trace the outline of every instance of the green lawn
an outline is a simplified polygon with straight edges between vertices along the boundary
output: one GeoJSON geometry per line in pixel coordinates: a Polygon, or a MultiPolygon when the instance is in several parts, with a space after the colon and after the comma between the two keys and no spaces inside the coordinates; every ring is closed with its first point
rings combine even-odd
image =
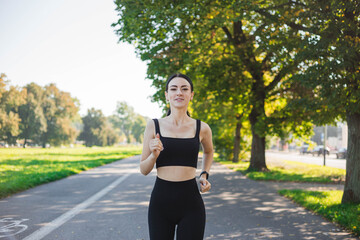
{"type": "Polygon", "coordinates": [[[287,181],[296,182],[315,182],[326,183],[344,181],[345,179],[345,170],[329,167],[310,164],[301,163],[292,161],[283,161],[285,166],[268,166],[270,171],[268,172],[261,172],[247,171],[248,165],[249,167],[249,162],[244,162],[234,163],[230,161],[220,161],[218,159],[214,160],[217,161],[236,171],[238,171],[245,175],[249,178],[255,180],[287,181]]]}
{"type": "Polygon", "coordinates": [[[48,182],[60,179],[79,172],[115,161],[135,155],[141,154],[141,146],[136,146],[132,147],[106,147],[65,149],[61,148],[41,149],[18,149],[14,148],[4,149],[0,149],[0,199],[14,193],[48,182]]]}
{"type": "Polygon", "coordinates": [[[289,198],[308,209],[321,215],[333,222],[336,222],[354,233],[360,237],[360,204],[341,204],[341,200],[343,192],[341,191],[315,191],[293,190],[280,190],[279,192],[280,194],[289,198]]]}

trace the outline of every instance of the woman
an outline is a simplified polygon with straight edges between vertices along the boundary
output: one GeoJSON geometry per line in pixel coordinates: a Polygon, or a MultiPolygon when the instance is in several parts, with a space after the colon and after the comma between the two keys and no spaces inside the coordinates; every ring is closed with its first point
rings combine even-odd
{"type": "Polygon", "coordinates": [[[205,207],[195,178],[197,165],[199,147],[201,142],[203,150],[203,158],[202,171],[199,177],[200,187],[200,191],[204,193],[210,190],[211,185],[208,180],[210,168],[213,160],[213,156],[212,133],[210,128],[206,123],[193,119],[188,115],[187,108],[194,95],[192,81],[188,76],[181,74],[175,74],[167,78],[165,96],[170,105],[170,109],[166,117],[159,119],[150,120],[147,124],[144,135],[143,149],[140,164],[140,170],[142,174],[146,175],[151,172],[155,164],[157,169],[157,176],[150,200],[148,215],[149,232],[151,240],[170,240],[174,239],[175,227],[177,225],[176,235],[178,240],[199,240],[203,239],[205,227],[205,207]]]}

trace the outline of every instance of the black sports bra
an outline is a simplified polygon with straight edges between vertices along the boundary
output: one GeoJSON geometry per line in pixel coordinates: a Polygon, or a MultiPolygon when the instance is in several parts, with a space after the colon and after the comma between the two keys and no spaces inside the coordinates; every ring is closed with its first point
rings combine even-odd
{"type": "Polygon", "coordinates": [[[196,132],[195,137],[191,138],[179,138],[163,137],[160,132],[159,124],[158,119],[153,119],[155,123],[156,133],[159,133],[161,141],[165,150],[161,151],[156,161],[156,168],[167,166],[188,166],[192,167],[197,168],[198,157],[200,142],[199,138],[200,128],[201,121],[197,119],[196,122],[196,132]]]}

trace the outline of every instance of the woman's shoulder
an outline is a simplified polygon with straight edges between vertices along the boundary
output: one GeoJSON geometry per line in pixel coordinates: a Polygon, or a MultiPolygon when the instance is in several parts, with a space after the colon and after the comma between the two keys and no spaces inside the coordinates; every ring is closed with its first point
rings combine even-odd
{"type": "Polygon", "coordinates": [[[200,125],[200,142],[204,143],[203,144],[209,141],[212,137],[212,132],[210,127],[207,123],[200,120],[201,124],[200,125]]]}
{"type": "Polygon", "coordinates": [[[153,119],[148,119],[147,122],[146,128],[150,130],[155,129],[155,123],[153,119]]]}
{"type": "Polygon", "coordinates": [[[154,126],[154,121],[155,117],[154,119],[148,119],[147,122],[148,127],[150,125],[154,126]]]}
{"type": "Polygon", "coordinates": [[[200,124],[201,128],[201,132],[204,132],[211,131],[211,129],[209,125],[207,123],[200,120],[201,126],[200,124]]]}
{"type": "Polygon", "coordinates": [[[211,134],[211,129],[209,125],[205,122],[204,122],[199,119],[194,119],[200,121],[200,133],[201,135],[208,134],[210,132],[211,134]]]}

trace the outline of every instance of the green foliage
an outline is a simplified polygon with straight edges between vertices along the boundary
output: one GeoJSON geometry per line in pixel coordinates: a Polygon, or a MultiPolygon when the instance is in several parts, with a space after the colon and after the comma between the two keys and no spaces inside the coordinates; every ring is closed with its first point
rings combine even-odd
{"type": "Polygon", "coordinates": [[[147,119],[139,114],[135,113],[134,109],[124,101],[117,103],[115,114],[109,117],[109,120],[114,128],[118,129],[122,133],[126,136],[127,143],[131,143],[131,137],[135,138],[135,141],[140,143],[142,142],[143,134],[145,130],[147,119]]]}
{"type": "Polygon", "coordinates": [[[8,85],[9,81],[7,80],[7,76],[1,72],[0,79],[0,140],[3,140],[9,143],[14,143],[16,139],[20,132],[19,124],[21,120],[18,113],[18,107],[21,102],[21,95],[18,89],[12,86],[8,85]]]}
{"type": "Polygon", "coordinates": [[[351,231],[360,237],[360,204],[341,204],[342,191],[315,191],[293,190],[280,190],[279,193],[293,200],[297,203],[312,211],[321,215],[333,222],[337,223],[351,231]]]}
{"type": "Polygon", "coordinates": [[[47,131],[47,122],[42,105],[44,97],[44,91],[42,87],[34,83],[30,83],[23,88],[24,94],[24,100],[23,104],[19,106],[19,113],[21,120],[20,129],[21,127],[21,132],[20,137],[25,139],[25,145],[27,144],[27,140],[30,139],[37,143],[41,143],[41,137],[43,133],[47,131]]]}
{"type": "Polygon", "coordinates": [[[131,130],[132,134],[134,137],[136,141],[136,142],[141,143],[143,142],[143,136],[147,123],[147,119],[142,116],[138,114],[135,116],[134,123],[131,130]]]}
{"type": "Polygon", "coordinates": [[[351,0],[347,1],[336,0],[324,1],[305,0],[295,8],[302,10],[300,14],[291,18],[298,21],[290,27],[297,30],[303,39],[303,46],[298,55],[299,65],[299,71],[288,79],[302,90],[295,93],[288,106],[288,110],[297,109],[303,119],[311,119],[316,125],[332,124],[338,120],[348,121],[348,141],[347,174],[343,202],[360,202],[360,192],[357,188],[360,184],[360,172],[359,157],[360,142],[358,136],[360,136],[360,70],[360,18],[360,2],[351,0]]]}
{"type": "Polygon", "coordinates": [[[299,63],[300,67],[298,73],[294,74],[289,81],[294,81],[301,91],[298,91],[292,100],[290,107],[306,113],[318,125],[328,124],[340,119],[346,120],[346,114],[360,113],[360,107],[358,103],[360,100],[360,71],[359,73],[360,65],[360,37],[359,24],[360,6],[358,1],[342,1],[338,0],[326,1],[320,1],[306,0],[304,3],[296,7],[302,12],[296,16],[290,17],[288,21],[296,18],[297,24],[292,25],[291,27],[298,30],[304,40],[302,50],[299,54],[299,63]]]}
{"type": "Polygon", "coordinates": [[[0,198],[6,197],[10,194],[30,188],[44,183],[56,180],[72,175],[91,168],[99,166],[141,153],[140,147],[119,147],[117,148],[91,148],[65,149],[61,148],[41,149],[0,149],[0,198]]]}
{"type": "Polygon", "coordinates": [[[112,146],[117,143],[119,142],[119,137],[115,130],[111,127],[111,124],[107,121],[104,130],[103,128],[101,134],[103,146],[112,146]]]}
{"type": "Polygon", "coordinates": [[[63,143],[69,143],[74,141],[77,137],[78,133],[74,127],[73,128],[72,122],[78,118],[78,114],[79,108],[77,99],[72,98],[69,93],[61,91],[54,84],[50,84],[45,86],[44,93],[44,97],[42,100],[41,104],[46,121],[46,131],[42,132],[41,139],[43,146],[47,143],[57,146],[63,143]]]}
{"type": "Polygon", "coordinates": [[[101,110],[97,110],[93,108],[89,109],[87,115],[82,118],[83,125],[83,129],[79,136],[79,140],[84,140],[87,147],[95,146],[108,146],[112,145],[116,143],[118,139],[118,137],[114,130],[110,127],[105,116],[103,114],[101,110]]]}
{"type": "Polygon", "coordinates": [[[116,110],[116,114],[113,116],[112,121],[113,126],[120,129],[125,135],[127,139],[128,144],[129,143],[131,142],[130,135],[131,137],[131,132],[135,116],[136,115],[133,108],[124,101],[122,102],[118,102],[117,105],[116,110]]]}
{"type": "Polygon", "coordinates": [[[73,99],[70,94],[59,90],[54,84],[49,84],[48,86],[42,87],[34,83],[27,84],[26,86],[21,88],[8,85],[8,81],[5,74],[1,74],[0,81],[0,139],[12,144],[16,143],[16,139],[24,139],[24,146],[30,140],[34,143],[43,145],[44,147],[48,143],[52,145],[57,145],[66,144],[74,141],[78,133],[73,126],[74,121],[79,118],[78,112],[79,108],[77,99],[73,99]]]}
{"type": "MultiPolygon", "coordinates": [[[[236,115],[243,115],[242,124],[249,127],[246,123],[251,122],[252,146],[251,166],[259,170],[266,169],[264,154],[265,137],[269,135],[277,135],[284,141],[290,133],[297,137],[303,137],[311,134],[313,124],[334,123],[338,119],[348,120],[351,124],[357,122],[355,115],[360,113],[360,65],[359,2],[335,0],[327,1],[304,0],[300,2],[279,0],[271,1],[183,1],[179,2],[167,1],[135,1],[115,0],[119,14],[119,20],[113,24],[120,40],[134,44],[141,59],[148,62],[148,79],[152,80],[152,84],[158,91],[153,97],[153,101],[160,102],[165,110],[164,81],[169,74],[179,71],[186,73],[194,80],[196,94],[191,109],[191,114],[208,122],[214,130],[214,138],[216,150],[227,158],[231,155],[230,151],[236,115]]],[[[353,137],[349,142],[349,158],[356,162],[354,149],[360,149],[360,145],[352,142],[353,137]]],[[[359,131],[349,135],[359,136],[359,131]]]]}
{"type": "MultiPolygon", "coordinates": [[[[298,124],[307,121],[288,110],[286,115],[281,113],[286,104],[277,104],[293,94],[288,88],[297,89],[289,83],[286,87],[283,83],[297,70],[298,61],[296,55],[302,46],[302,38],[296,31],[286,25],[285,18],[293,12],[282,12],[283,8],[291,9],[291,3],[285,4],[281,1],[185,1],[175,3],[170,1],[150,2],[116,0],[119,19],[113,26],[117,27],[116,31],[121,41],[129,42],[134,44],[141,59],[148,62],[148,78],[152,81],[152,85],[158,90],[153,97],[153,101],[160,102],[165,110],[166,104],[164,97],[164,81],[171,73],[180,71],[188,74],[194,80],[195,94],[191,114],[208,122],[215,130],[214,138],[217,150],[229,156],[234,134],[229,132],[235,130],[236,120],[236,115],[242,115],[241,122],[251,121],[252,133],[264,137],[269,134],[281,134],[285,131],[297,131],[302,134],[308,133],[310,127],[297,128],[298,124]],[[273,111],[267,111],[265,107],[275,105],[279,107],[273,111]],[[277,16],[269,18],[268,15],[273,13],[277,16]],[[222,129],[226,134],[215,129],[222,129]],[[216,122],[210,119],[222,120],[216,122]],[[229,125],[231,130],[227,129],[229,125]]],[[[250,130],[244,130],[247,134],[250,130]]]]}

